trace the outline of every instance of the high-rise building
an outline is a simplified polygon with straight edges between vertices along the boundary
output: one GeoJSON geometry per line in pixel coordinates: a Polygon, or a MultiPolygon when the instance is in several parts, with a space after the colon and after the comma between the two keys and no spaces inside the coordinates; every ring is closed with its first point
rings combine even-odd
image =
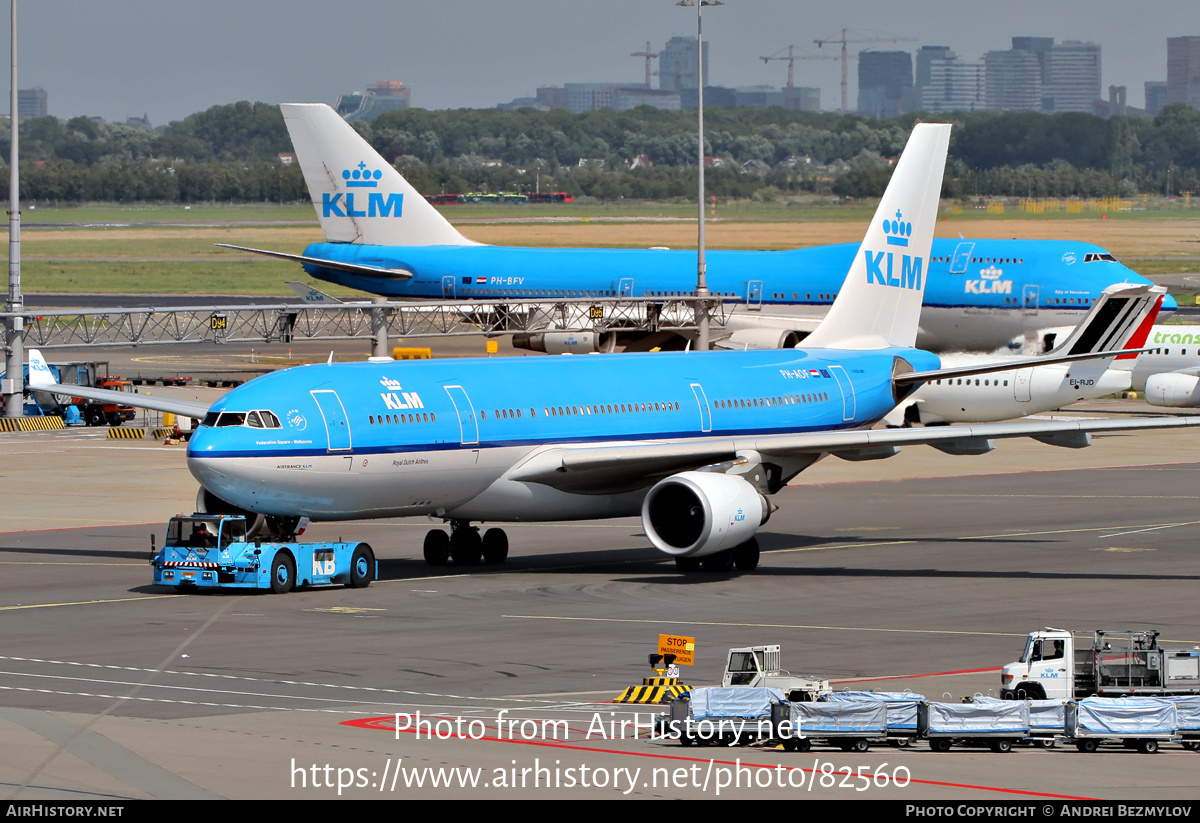
{"type": "Polygon", "coordinates": [[[18,90],[17,113],[19,118],[30,117],[44,117],[48,115],[48,96],[46,91],[39,87],[18,90]]]}
{"type": "Polygon", "coordinates": [[[666,90],[679,91],[683,89],[693,89],[708,85],[709,42],[703,43],[704,75],[702,82],[699,76],[699,51],[697,47],[697,37],[674,36],[668,41],[660,53],[659,66],[660,88],[666,90]]]}
{"type": "Polygon", "coordinates": [[[985,68],[983,63],[968,63],[960,60],[953,52],[947,51],[946,56],[928,61],[929,80],[921,91],[921,109],[933,113],[982,110],[985,106],[985,68]]]}
{"type": "Polygon", "coordinates": [[[1042,99],[1042,67],[1037,53],[1031,50],[1012,49],[1004,51],[989,51],[984,56],[985,78],[985,108],[990,110],[1011,111],[1040,111],[1042,99]]]}
{"type": "Polygon", "coordinates": [[[1051,46],[1043,55],[1042,112],[1092,112],[1095,102],[1101,96],[1101,48],[1098,44],[1067,41],[1051,46]]]}
{"type": "Polygon", "coordinates": [[[1194,36],[1168,37],[1167,44],[1167,58],[1166,103],[1184,103],[1200,107],[1200,37],[1194,36]]]}
{"type": "Polygon", "coordinates": [[[913,110],[913,63],[911,53],[900,51],[864,51],[858,55],[858,113],[871,117],[892,117],[913,110]]]}
{"type": "Polygon", "coordinates": [[[1145,81],[1144,86],[1145,101],[1144,106],[1146,113],[1155,117],[1167,102],[1167,85],[1166,81],[1145,81]]]}
{"type": "Polygon", "coordinates": [[[931,80],[931,65],[934,60],[942,60],[954,54],[948,46],[926,45],[917,50],[916,57],[914,87],[914,107],[918,110],[925,110],[929,108],[923,103],[922,98],[923,89],[929,85],[931,80]]]}

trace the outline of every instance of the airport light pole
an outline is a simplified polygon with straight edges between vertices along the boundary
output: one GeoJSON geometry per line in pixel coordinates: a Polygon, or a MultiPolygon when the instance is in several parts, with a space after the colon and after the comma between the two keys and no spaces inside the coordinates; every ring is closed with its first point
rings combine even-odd
{"type": "MultiPolygon", "coordinates": [[[[20,277],[20,222],[19,199],[18,148],[17,14],[17,0],[10,0],[11,75],[10,100],[10,127],[11,135],[10,158],[9,253],[9,284],[6,310],[10,313],[23,311],[20,277]]],[[[2,390],[4,396],[4,416],[13,418],[22,416],[24,383],[23,376],[23,317],[9,317],[6,326],[6,373],[2,390]]]]}
{"type": "MultiPolygon", "coordinates": [[[[703,7],[723,5],[722,0],[680,0],[675,5],[684,7],[695,6],[697,15],[698,105],[698,251],[696,296],[701,299],[696,305],[696,318],[697,332],[695,346],[696,350],[708,350],[710,346],[710,306],[708,301],[709,293],[706,280],[705,243],[705,161],[703,111],[704,84],[704,67],[701,12],[703,7]]],[[[682,92],[682,81],[679,88],[682,92]]]]}

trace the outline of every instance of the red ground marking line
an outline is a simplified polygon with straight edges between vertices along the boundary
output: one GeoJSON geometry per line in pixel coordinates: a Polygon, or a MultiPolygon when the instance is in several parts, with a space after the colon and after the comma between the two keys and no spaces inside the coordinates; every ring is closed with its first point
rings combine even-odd
{"type": "MultiPolygon", "coordinates": [[[[447,739],[472,740],[484,742],[496,742],[593,753],[598,753],[691,763],[709,763],[737,767],[768,769],[774,770],[783,764],[760,764],[644,752],[632,752],[597,748],[540,740],[515,740],[484,736],[477,738],[455,736],[447,739]]],[[[1095,801],[1099,799],[1081,796],[1065,795],[1026,790],[910,778],[909,784],[957,788],[1012,794],[1024,796],[1085,801],[1095,801]]],[[[343,720],[340,725],[390,732],[395,735],[394,716],[343,720]],[[385,723],[393,723],[388,728],[385,723]]],[[[798,771],[811,775],[811,779],[821,772],[796,766],[782,766],[790,771],[798,771]]],[[[414,735],[416,730],[401,730],[414,735]]],[[[431,720],[448,718],[431,718],[431,720]]]]}
{"type": "Polygon", "coordinates": [[[943,676],[1001,671],[1003,667],[990,667],[988,668],[958,670],[942,672],[913,674],[844,679],[840,680],[830,680],[829,683],[849,683],[907,679],[943,676]]]}

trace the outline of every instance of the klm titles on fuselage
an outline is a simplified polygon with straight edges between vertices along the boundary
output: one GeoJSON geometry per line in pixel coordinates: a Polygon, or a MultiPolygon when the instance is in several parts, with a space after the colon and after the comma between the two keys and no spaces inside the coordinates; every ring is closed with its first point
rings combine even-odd
{"type": "MultiPolygon", "coordinates": [[[[355,207],[355,192],[351,191],[344,193],[322,193],[322,217],[402,217],[403,193],[395,193],[367,192],[366,210],[362,209],[361,192],[358,203],[360,209],[355,207]]],[[[343,170],[342,176],[348,189],[361,189],[376,188],[382,175],[381,169],[371,170],[366,168],[365,162],[360,162],[356,168],[343,170]]]]}
{"type": "MultiPolygon", "coordinates": [[[[868,282],[886,286],[918,290],[922,288],[923,258],[902,254],[899,276],[896,276],[895,254],[891,251],[874,252],[868,249],[863,249],[868,282]],[[886,273],[883,261],[886,256],[886,273]]],[[[901,212],[897,211],[896,220],[884,220],[883,226],[888,246],[907,247],[912,233],[912,224],[903,221],[901,212]]]]}
{"type": "Polygon", "coordinates": [[[404,392],[399,382],[387,377],[380,379],[381,385],[390,391],[381,393],[380,396],[388,410],[402,410],[421,409],[425,408],[418,394],[414,392],[404,392]]]}

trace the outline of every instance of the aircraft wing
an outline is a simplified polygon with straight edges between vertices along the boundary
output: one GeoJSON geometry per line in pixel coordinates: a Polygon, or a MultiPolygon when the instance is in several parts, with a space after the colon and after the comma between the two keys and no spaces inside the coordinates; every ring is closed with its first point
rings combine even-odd
{"type": "Polygon", "coordinates": [[[911,428],[874,429],[708,439],[697,441],[632,442],[602,446],[557,446],[538,452],[509,472],[506,479],[537,483],[570,492],[609,493],[644,488],[676,472],[698,469],[738,458],[748,452],[757,452],[766,461],[830,453],[849,460],[879,459],[895,455],[903,445],[928,445],[950,454],[982,454],[995,448],[995,440],[1027,436],[1052,446],[1079,448],[1091,445],[1091,434],[1146,429],[1161,429],[1200,426],[1200,416],[1185,417],[1057,420],[911,428]]]}
{"type": "Polygon", "coordinates": [[[210,404],[200,402],[82,386],[61,384],[55,380],[39,350],[29,350],[29,390],[69,397],[82,397],[103,402],[161,411],[199,419],[205,416],[210,404]]]}

